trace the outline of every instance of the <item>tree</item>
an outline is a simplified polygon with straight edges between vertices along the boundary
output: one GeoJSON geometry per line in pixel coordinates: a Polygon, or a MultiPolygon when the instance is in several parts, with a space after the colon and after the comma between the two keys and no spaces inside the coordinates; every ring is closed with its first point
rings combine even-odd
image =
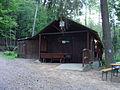
{"type": "Polygon", "coordinates": [[[116,9],[115,7],[117,17],[118,17],[119,22],[120,20],[120,0],[115,0],[116,4],[115,2],[116,9]]]}
{"type": "Polygon", "coordinates": [[[31,36],[32,32],[32,27],[34,19],[34,15],[35,5],[35,1],[29,0],[15,0],[14,2],[16,3],[17,7],[16,16],[16,20],[18,25],[16,29],[17,33],[15,34],[17,34],[16,36],[17,40],[19,38],[23,38],[31,36]]]}
{"type": "Polygon", "coordinates": [[[17,0],[15,1],[16,3],[18,8],[17,11],[17,16],[16,14],[17,18],[16,20],[18,24],[18,27],[16,28],[17,32],[16,38],[21,38],[30,37],[33,35],[30,35],[34,32],[33,36],[34,34],[35,34],[48,24],[50,22],[47,22],[47,12],[48,12],[45,6],[44,7],[40,0],[17,0]],[[36,7],[37,5],[37,9],[36,11],[36,7]],[[36,14],[35,16],[35,12],[37,12],[36,14]],[[36,17],[36,21],[35,19],[36,17]],[[33,24],[34,22],[34,26],[33,24]]]}
{"type": "Polygon", "coordinates": [[[105,50],[105,54],[106,64],[109,65],[109,64],[114,62],[113,53],[112,44],[110,30],[109,21],[109,17],[107,4],[107,0],[100,0],[101,10],[102,20],[103,34],[103,41],[105,50]]]}
{"type": "Polygon", "coordinates": [[[37,15],[38,11],[39,1],[37,1],[36,6],[36,8],[34,18],[33,28],[32,32],[32,36],[34,36],[35,32],[35,28],[37,15]]]}
{"type": "Polygon", "coordinates": [[[81,15],[81,9],[83,5],[81,0],[42,0],[44,1],[43,4],[48,10],[49,11],[48,14],[48,20],[51,21],[53,19],[63,16],[71,18],[72,18],[74,14],[74,16],[77,15],[81,15]]]}
{"type": "Polygon", "coordinates": [[[110,20],[111,26],[112,33],[111,31],[112,35],[112,41],[114,49],[114,54],[115,60],[119,60],[120,56],[119,52],[120,48],[120,41],[119,43],[120,39],[120,0],[110,0],[109,3],[109,8],[110,14],[109,12],[110,16],[110,20]]]}
{"type": "Polygon", "coordinates": [[[17,25],[17,24],[14,18],[15,18],[15,17],[14,13],[15,15],[14,11],[16,10],[15,6],[16,7],[14,2],[11,1],[13,0],[7,0],[3,1],[1,0],[0,3],[0,33],[1,37],[3,37],[5,39],[6,49],[10,50],[13,45],[12,44],[12,40],[15,40],[15,32],[16,34],[15,28],[17,25]],[[9,43],[8,41],[9,38],[9,43]]]}

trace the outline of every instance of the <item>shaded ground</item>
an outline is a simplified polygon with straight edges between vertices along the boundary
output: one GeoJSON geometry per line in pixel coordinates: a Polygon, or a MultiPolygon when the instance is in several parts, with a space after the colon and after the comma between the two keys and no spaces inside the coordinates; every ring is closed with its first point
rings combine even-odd
{"type": "MultiPolygon", "coordinates": [[[[31,60],[27,59],[26,59],[8,60],[3,58],[0,58],[0,90],[120,90],[120,83],[112,82],[112,83],[109,81],[102,81],[101,78],[101,72],[93,70],[88,72],[73,71],[67,70],[56,70],[55,67],[59,65],[57,64],[37,64],[32,62],[31,60]]],[[[117,79],[120,78],[120,74],[118,78],[117,76],[117,79]]]]}

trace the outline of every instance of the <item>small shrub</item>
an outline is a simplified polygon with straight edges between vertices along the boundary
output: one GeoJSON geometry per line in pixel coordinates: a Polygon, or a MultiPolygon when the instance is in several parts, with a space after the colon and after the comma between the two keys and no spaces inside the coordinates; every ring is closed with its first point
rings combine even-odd
{"type": "Polygon", "coordinates": [[[102,59],[102,64],[103,66],[107,64],[106,63],[105,59],[102,59]]]}
{"type": "Polygon", "coordinates": [[[13,59],[17,57],[17,53],[13,51],[4,51],[3,55],[1,56],[8,58],[13,59]]]}
{"type": "Polygon", "coordinates": [[[16,46],[9,46],[9,51],[16,51],[18,47],[16,46]]]}
{"type": "Polygon", "coordinates": [[[7,55],[8,56],[13,54],[14,53],[10,51],[6,51],[5,50],[4,55],[7,55]]]}

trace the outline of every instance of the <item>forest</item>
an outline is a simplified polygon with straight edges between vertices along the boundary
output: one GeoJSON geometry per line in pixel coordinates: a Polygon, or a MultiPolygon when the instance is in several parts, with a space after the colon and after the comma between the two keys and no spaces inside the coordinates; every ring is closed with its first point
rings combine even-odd
{"type": "MultiPolygon", "coordinates": [[[[104,41],[104,32],[102,29],[102,21],[100,1],[98,0],[0,0],[0,39],[4,41],[5,43],[5,48],[8,50],[12,49],[16,47],[16,43],[15,41],[21,38],[24,38],[33,36],[39,32],[40,30],[59,17],[63,16],[73,20],[86,26],[98,32],[101,39],[102,40],[104,41]]],[[[113,52],[113,55],[115,59],[120,61],[120,16],[120,0],[107,0],[108,11],[109,19],[110,32],[111,36],[113,52]]]]}

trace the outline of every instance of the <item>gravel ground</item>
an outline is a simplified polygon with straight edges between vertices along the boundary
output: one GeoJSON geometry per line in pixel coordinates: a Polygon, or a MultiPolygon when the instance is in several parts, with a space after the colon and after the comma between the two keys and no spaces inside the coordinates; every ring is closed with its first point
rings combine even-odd
{"type": "MultiPolygon", "coordinates": [[[[28,59],[22,59],[10,60],[2,58],[0,58],[0,90],[120,90],[120,83],[116,82],[110,82],[110,80],[106,81],[102,81],[101,78],[101,72],[94,70],[93,70],[86,72],[75,71],[65,70],[56,70],[55,67],[59,65],[57,64],[37,64],[28,59]]],[[[120,79],[120,74],[119,77],[116,78],[113,79],[116,80],[120,79]]]]}

